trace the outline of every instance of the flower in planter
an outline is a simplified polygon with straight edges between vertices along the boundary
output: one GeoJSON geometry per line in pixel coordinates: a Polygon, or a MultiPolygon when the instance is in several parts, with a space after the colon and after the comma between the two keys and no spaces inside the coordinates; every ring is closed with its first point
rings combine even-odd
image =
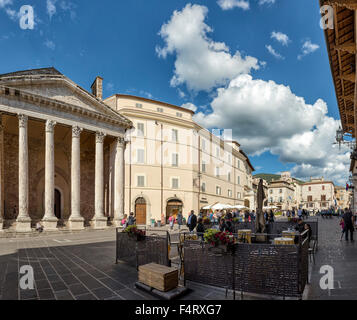
{"type": "Polygon", "coordinates": [[[204,238],[205,242],[211,244],[212,246],[227,245],[233,245],[234,243],[234,238],[232,234],[233,233],[221,232],[220,231],[213,229],[209,229],[204,233],[204,238]]]}
{"type": "Polygon", "coordinates": [[[126,233],[130,236],[138,237],[137,238],[137,240],[141,240],[144,239],[145,235],[145,231],[143,230],[138,229],[136,225],[131,225],[122,231],[124,232],[122,233],[126,233]]]}

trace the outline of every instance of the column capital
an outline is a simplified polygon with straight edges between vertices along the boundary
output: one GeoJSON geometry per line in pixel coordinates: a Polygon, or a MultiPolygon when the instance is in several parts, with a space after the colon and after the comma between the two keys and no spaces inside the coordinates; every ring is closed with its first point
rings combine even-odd
{"type": "Polygon", "coordinates": [[[23,114],[18,114],[19,122],[19,127],[22,128],[27,128],[28,120],[28,116],[23,114]]]}
{"type": "Polygon", "coordinates": [[[73,126],[72,129],[72,137],[77,138],[79,138],[81,133],[83,130],[83,128],[81,128],[78,126],[73,126]]]}
{"type": "Polygon", "coordinates": [[[119,145],[119,146],[124,147],[125,147],[128,142],[126,141],[124,137],[117,137],[116,139],[119,145]]]}
{"type": "Polygon", "coordinates": [[[106,134],[102,132],[96,132],[96,143],[101,143],[101,144],[103,143],[106,136],[106,134]]]}
{"type": "Polygon", "coordinates": [[[55,125],[56,127],[57,122],[52,120],[47,120],[46,123],[46,132],[48,132],[53,133],[54,129],[55,125]]]}

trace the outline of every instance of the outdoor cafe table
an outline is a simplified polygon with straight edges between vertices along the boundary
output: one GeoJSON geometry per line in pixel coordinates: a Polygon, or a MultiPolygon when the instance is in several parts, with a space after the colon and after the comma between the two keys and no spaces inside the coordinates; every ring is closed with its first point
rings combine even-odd
{"type": "Polygon", "coordinates": [[[286,238],[282,237],[280,238],[275,238],[274,240],[274,244],[279,245],[294,245],[294,239],[290,238],[286,238]]]}
{"type": "Polygon", "coordinates": [[[241,243],[241,241],[247,243],[251,243],[251,237],[252,231],[249,229],[241,229],[243,230],[238,230],[238,239],[241,243]]]}
{"type": "Polygon", "coordinates": [[[295,239],[295,236],[299,235],[299,233],[295,231],[291,231],[287,230],[288,231],[282,231],[282,237],[287,238],[295,239]]]}

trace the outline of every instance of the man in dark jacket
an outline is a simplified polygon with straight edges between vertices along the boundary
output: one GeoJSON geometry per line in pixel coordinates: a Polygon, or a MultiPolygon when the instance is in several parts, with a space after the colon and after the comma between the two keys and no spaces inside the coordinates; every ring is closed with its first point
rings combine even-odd
{"type": "Polygon", "coordinates": [[[304,232],[305,230],[305,222],[301,219],[303,218],[298,218],[298,225],[295,227],[295,231],[296,229],[300,234],[304,232]]]}
{"type": "Polygon", "coordinates": [[[345,235],[345,240],[348,241],[348,232],[350,232],[350,237],[352,242],[353,241],[354,223],[354,218],[352,212],[349,210],[345,210],[345,212],[343,216],[343,220],[345,224],[345,229],[344,227],[345,235]]]}
{"type": "Polygon", "coordinates": [[[197,222],[197,216],[195,215],[193,210],[192,210],[189,216],[187,221],[187,225],[189,229],[190,233],[191,232],[196,228],[197,222]]]}

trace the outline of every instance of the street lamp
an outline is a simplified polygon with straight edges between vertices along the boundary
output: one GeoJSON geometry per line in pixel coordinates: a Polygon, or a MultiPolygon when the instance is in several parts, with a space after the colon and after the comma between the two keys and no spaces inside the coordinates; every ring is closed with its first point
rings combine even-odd
{"type": "MultiPolygon", "coordinates": [[[[345,134],[343,128],[342,130],[341,125],[338,130],[336,132],[336,142],[332,144],[337,144],[339,145],[339,149],[341,149],[341,144],[348,146],[350,149],[354,150],[356,147],[356,143],[355,141],[351,141],[345,140],[344,139],[345,134]]],[[[355,154],[357,161],[357,153],[356,156],[355,154]]]]}
{"type": "Polygon", "coordinates": [[[341,147],[341,143],[343,143],[344,139],[344,132],[341,127],[341,125],[338,130],[336,132],[336,141],[339,146],[340,149],[341,147]]]}

